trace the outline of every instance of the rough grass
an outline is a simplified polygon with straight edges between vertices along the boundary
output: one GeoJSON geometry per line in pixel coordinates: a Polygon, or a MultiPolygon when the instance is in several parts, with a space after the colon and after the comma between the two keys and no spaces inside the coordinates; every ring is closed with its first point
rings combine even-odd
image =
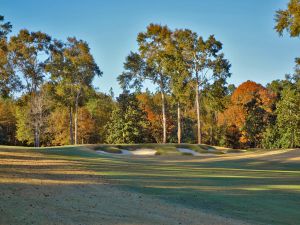
{"type": "MultiPolygon", "coordinates": [[[[198,215],[204,212],[245,221],[251,224],[297,224],[300,220],[300,150],[278,151],[271,152],[258,150],[252,153],[237,153],[217,155],[213,157],[192,157],[176,155],[166,155],[151,157],[126,157],[117,155],[99,155],[84,147],[45,148],[38,150],[28,148],[0,147],[0,224],[25,224],[35,223],[40,224],[41,220],[61,224],[93,224],[97,223],[110,224],[132,224],[160,224],[156,215],[166,218],[174,216],[174,221],[165,221],[165,224],[173,224],[183,217],[182,224],[197,224],[198,215]],[[175,212],[172,205],[179,205],[187,209],[196,210],[197,214],[193,215],[190,211],[180,214],[175,212]],[[158,198],[164,202],[154,202],[151,207],[146,203],[158,198]],[[129,216],[123,212],[131,209],[139,210],[139,214],[129,211],[129,216]],[[117,187],[126,194],[113,191],[113,187],[117,187]],[[113,186],[100,186],[103,182],[113,186]],[[160,208],[167,201],[168,207],[160,208]],[[135,196],[132,200],[129,195],[135,196]],[[146,200],[148,195],[151,200],[146,200]]],[[[155,146],[163,151],[170,151],[177,146],[169,145],[165,147],[155,146]]],[[[200,224],[214,224],[210,221],[205,221],[204,217],[200,224]]],[[[227,222],[225,218],[221,224],[234,224],[234,222],[227,222]]],[[[131,149],[139,148],[135,145],[129,145],[131,149]]]]}

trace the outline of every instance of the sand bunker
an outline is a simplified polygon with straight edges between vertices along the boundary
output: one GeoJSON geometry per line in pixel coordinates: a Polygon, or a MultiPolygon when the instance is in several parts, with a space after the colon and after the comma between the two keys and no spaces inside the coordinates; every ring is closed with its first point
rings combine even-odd
{"type": "Polygon", "coordinates": [[[97,150],[96,153],[101,154],[112,154],[101,150],[97,150]]]}
{"type": "Polygon", "coordinates": [[[138,149],[134,151],[132,151],[130,152],[134,155],[155,155],[157,151],[153,149],[148,149],[144,148],[142,149],[138,149]]]}
{"type": "Polygon", "coordinates": [[[199,153],[193,150],[184,148],[177,148],[178,151],[182,153],[186,153],[190,154],[194,156],[215,156],[215,154],[209,153],[199,153]]]}
{"type": "Polygon", "coordinates": [[[100,150],[97,150],[96,153],[103,154],[109,154],[124,155],[131,155],[132,154],[131,151],[126,150],[122,149],[120,149],[121,152],[120,153],[118,152],[113,153],[115,152],[108,152],[100,150]]]}
{"type": "Polygon", "coordinates": [[[198,156],[201,154],[193,150],[184,148],[177,148],[178,151],[182,153],[186,153],[190,154],[194,156],[198,156]]]}
{"type": "Polygon", "coordinates": [[[157,151],[152,149],[151,149],[141,148],[143,149],[139,149],[132,151],[127,150],[123,149],[120,149],[121,153],[112,153],[99,150],[97,151],[96,152],[100,154],[107,154],[124,155],[133,155],[146,156],[155,155],[157,151]]]}

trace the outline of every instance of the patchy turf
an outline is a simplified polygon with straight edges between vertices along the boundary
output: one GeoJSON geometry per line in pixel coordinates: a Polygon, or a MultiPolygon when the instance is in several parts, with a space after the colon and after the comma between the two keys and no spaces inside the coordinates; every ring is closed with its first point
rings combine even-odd
{"type": "Polygon", "coordinates": [[[83,147],[46,148],[37,150],[29,148],[0,147],[0,224],[178,224],[242,224],[241,220],[250,224],[297,224],[300,220],[300,150],[257,151],[253,152],[220,154],[205,157],[181,156],[177,154],[147,157],[129,157],[117,155],[96,155],[94,150],[83,147]]]}

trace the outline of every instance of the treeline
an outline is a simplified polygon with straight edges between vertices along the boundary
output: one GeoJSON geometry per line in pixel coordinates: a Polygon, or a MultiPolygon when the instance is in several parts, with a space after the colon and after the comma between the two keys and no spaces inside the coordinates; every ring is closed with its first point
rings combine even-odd
{"type": "Polygon", "coordinates": [[[5,22],[2,15],[0,21],[0,84],[2,113],[1,118],[1,144],[24,144],[37,146],[47,145],[77,144],[81,142],[94,142],[101,141],[101,132],[95,123],[108,115],[98,115],[97,109],[99,102],[105,101],[105,105],[112,104],[112,99],[96,91],[91,84],[95,76],[101,76],[102,73],[94,60],[87,43],[74,37],[69,38],[65,41],[54,39],[49,35],[42,32],[33,32],[23,29],[16,36],[7,37],[12,27],[9,22],[5,22]]]}
{"type": "Polygon", "coordinates": [[[139,47],[137,52],[130,52],[124,63],[124,72],[117,77],[124,92],[115,98],[112,91],[108,94],[99,92],[92,84],[94,77],[103,75],[95,61],[86,42],[72,37],[64,41],[58,40],[42,32],[33,32],[22,29],[17,35],[9,36],[12,26],[0,16],[0,144],[16,145],[43,146],[102,143],[200,143],[237,148],[259,147],[270,148],[300,147],[300,89],[299,70],[295,69],[295,74],[287,76],[285,80],[274,80],[265,87],[252,81],[247,81],[236,87],[226,82],[230,74],[230,64],[222,51],[222,43],[212,35],[205,39],[187,28],[172,30],[165,26],[150,24],[145,31],[138,34],[137,41],[139,47]],[[144,88],[150,81],[157,89],[152,92],[144,88]]]}

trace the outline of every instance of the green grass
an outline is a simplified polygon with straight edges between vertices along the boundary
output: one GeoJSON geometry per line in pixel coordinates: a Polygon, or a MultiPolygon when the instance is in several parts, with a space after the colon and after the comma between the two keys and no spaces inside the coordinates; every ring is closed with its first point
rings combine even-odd
{"type": "Polygon", "coordinates": [[[193,156],[193,154],[188,152],[182,152],[181,155],[186,156],[193,156]]]}
{"type": "MultiPolygon", "coordinates": [[[[0,151],[36,151],[42,154],[46,159],[63,159],[78,162],[78,167],[94,172],[96,176],[104,176],[108,181],[133,192],[140,192],[173,203],[178,203],[190,207],[246,221],[255,224],[297,224],[300,220],[300,163],[273,162],[247,158],[216,161],[202,161],[186,160],[184,156],[178,161],[178,156],[171,158],[177,144],[171,144],[166,146],[149,144],[144,146],[156,149],[171,156],[140,157],[121,157],[117,155],[99,155],[91,151],[83,150],[79,147],[47,148],[36,150],[26,149],[0,148],[0,151]]],[[[194,146],[188,145],[188,148],[201,152],[206,150],[201,146],[194,146]]],[[[99,145],[91,148],[110,149],[110,147],[119,149],[122,147],[99,145]]],[[[137,145],[126,145],[126,149],[133,150],[140,147],[137,145]]]]}

